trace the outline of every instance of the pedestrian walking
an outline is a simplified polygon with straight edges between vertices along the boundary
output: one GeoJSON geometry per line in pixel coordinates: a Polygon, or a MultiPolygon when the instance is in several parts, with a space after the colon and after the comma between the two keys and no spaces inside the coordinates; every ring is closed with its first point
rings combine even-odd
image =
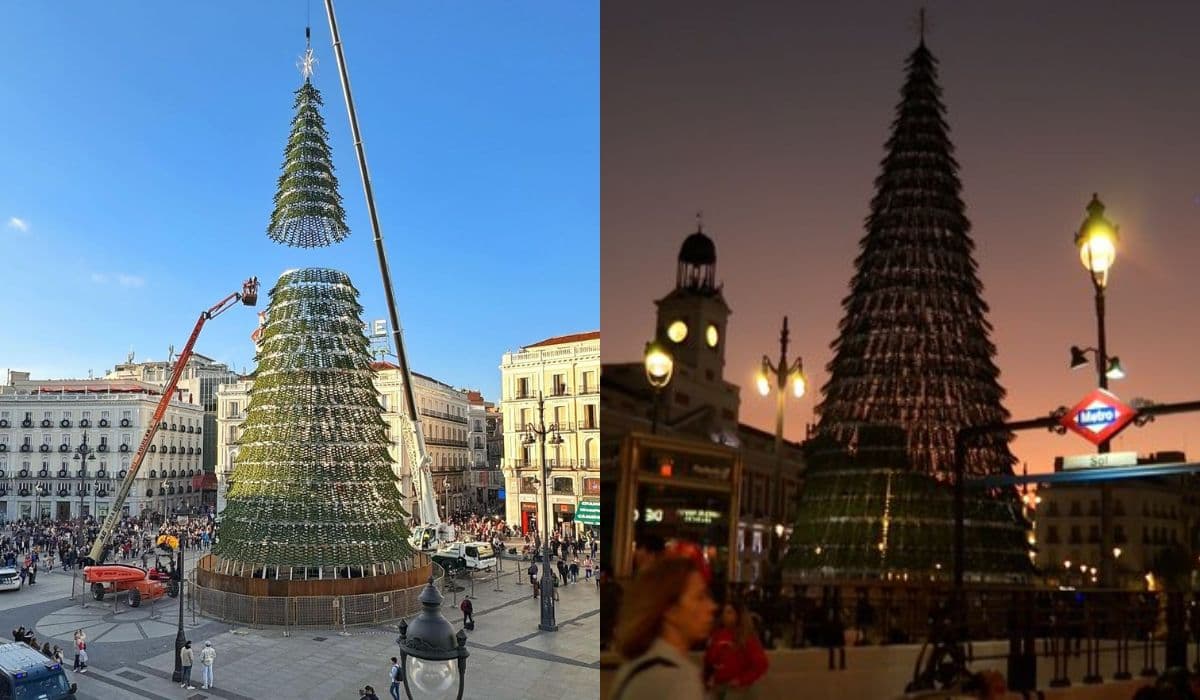
{"type": "Polygon", "coordinates": [[[83,651],[85,646],[86,633],[80,628],[75,631],[74,636],[74,646],[75,650],[73,671],[80,672],[87,665],[83,662],[86,657],[83,651]]]}
{"type": "Polygon", "coordinates": [[[400,676],[401,670],[399,662],[396,657],[391,657],[392,665],[389,673],[390,681],[390,685],[389,689],[392,700],[400,700],[400,676]]]}
{"type": "Polygon", "coordinates": [[[712,690],[715,697],[721,700],[750,697],[752,686],[767,672],[768,660],[761,644],[750,613],[740,604],[726,603],[723,607],[719,626],[710,637],[704,660],[706,686],[712,690]]]}
{"type": "Polygon", "coordinates": [[[539,592],[537,584],[537,568],[536,563],[531,563],[528,569],[529,580],[533,591],[532,597],[538,597],[539,592]]]}
{"type": "Polygon", "coordinates": [[[570,576],[571,583],[577,583],[579,570],[580,567],[577,555],[572,561],[568,568],[570,576]]]}
{"type": "Polygon", "coordinates": [[[203,688],[208,689],[213,688],[213,668],[216,656],[216,651],[211,641],[206,641],[204,649],[200,652],[200,659],[202,667],[203,688]]]}
{"type": "Polygon", "coordinates": [[[671,557],[653,562],[640,571],[623,603],[614,637],[616,650],[625,660],[613,681],[613,700],[657,700],[670,697],[674,700],[702,700],[706,695],[699,668],[687,657],[691,647],[708,636],[716,608],[704,576],[691,558],[671,557]]]}
{"type": "Polygon", "coordinates": [[[192,641],[185,641],[184,646],[179,652],[179,664],[184,667],[184,675],[182,675],[183,682],[179,684],[179,688],[186,688],[191,691],[197,688],[192,683],[192,641]]]}
{"type": "Polygon", "coordinates": [[[183,648],[180,651],[180,657],[182,669],[182,679],[181,688],[192,689],[196,689],[191,684],[190,677],[193,664],[193,654],[190,641],[185,641],[183,648]]]}
{"type": "Polygon", "coordinates": [[[464,596],[464,598],[460,605],[460,608],[463,614],[464,627],[469,630],[474,630],[475,624],[473,617],[473,604],[469,596],[464,596]]]}
{"type": "Polygon", "coordinates": [[[362,695],[362,700],[379,700],[379,699],[373,687],[368,685],[363,688],[362,695]]]}
{"type": "Polygon", "coordinates": [[[584,559],[583,565],[585,573],[585,580],[589,580],[592,578],[592,574],[594,566],[594,563],[591,557],[588,557],[584,559]]]}

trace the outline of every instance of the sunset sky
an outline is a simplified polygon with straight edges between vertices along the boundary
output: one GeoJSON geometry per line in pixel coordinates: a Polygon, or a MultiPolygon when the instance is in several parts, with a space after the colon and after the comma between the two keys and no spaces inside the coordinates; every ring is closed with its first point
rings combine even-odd
{"type": "MultiPolygon", "coordinates": [[[[789,315],[791,354],[803,356],[811,392],[787,403],[786,437],[801,440],[820,395],[871,196],[904,76],[903,61],[916,45],[917,2],[755,3],[753,8],[726,2],[605,0],[601,32],[601,314],[604,362],[635,361],[654,330],[654,301],[672,289],[676,254],[700,210],[718,253],[717,273],[731,309],[725,377],[742,386],[741,422],[773,431],[775,402],[754,393],[752,377],[762,355],[778,356],[780,319],[789,315]]],[[[1011,418],[1034,418],[1077,401],[1096,385],[1094,370],[1068,371],[1069,347],[1096,345],[1096,323],[1090,283],[1072,240],[1095,191],[1122,235],[1108,291],[1108,347],[1129,374],[1110,388],[1126,402],[1141,397],[1164,403],[1200,399],[1197,265],[1200,261],[1200,42],[1193,41],[1200,4],[1131,5],[1113,2],[934,3],[928,7],[927,45],[936,57],[973,240],[1011,418]]],[[[1130,427],[1113,442],[1112,450],[1183,450],[1200,459],[1200,414],[1165,417],[1144,428],[1130,427]]],[[[1038,432],[1018,435],[1012,450],[1032,471],[1050,471],[1053,457],[1095,451],[1082,437],[1038,432]]]]}

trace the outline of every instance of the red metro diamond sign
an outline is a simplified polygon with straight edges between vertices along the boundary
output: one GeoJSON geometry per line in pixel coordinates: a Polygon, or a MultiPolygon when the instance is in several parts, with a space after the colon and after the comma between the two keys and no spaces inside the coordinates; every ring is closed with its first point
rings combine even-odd
{"type": "Polygon", "coordinates": [[[1136,411],[1108,391],[1098,388],[1086,396],[1066,413],[1060,422],[1063,426],[1079,434],[1094,444],[1098,445],[1111,438],[1128,425],[1136,415],[1136,411]]]}

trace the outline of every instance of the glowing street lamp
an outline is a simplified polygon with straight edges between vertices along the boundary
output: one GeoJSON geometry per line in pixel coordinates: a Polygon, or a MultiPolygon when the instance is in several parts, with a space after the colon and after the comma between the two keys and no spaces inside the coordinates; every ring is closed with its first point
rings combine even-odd
{"type": "MultiPolygon", "coordinates": [[[[801,358],[797,357],[794,362],[789,364],[787,354],[789,332],[787,319],[785,315],[780,336],[780,354],[778,362],[774,363],[764,354],[756,380],[756,386],[760,394],[765,397],[770,394],[773,380],[777,394],[775,440],[774,444],[776,465],[775,473],[775,517],[782,520],[786,515],[785,493],[783,475],[783,433],[786,392],[790,383],[794,397],[799,398],[806,392],[807,381],[803,371],[803,363],[801,358]]],[[[773,574],[779,574],[783,530],[782,526],[776,526],[776,534],[770,553],[770,569],[773,574]]]]}
{"type": "Polygon", "coordinates": [[[657,432],[657,427],[661,392],[669,383],[673,375],[674,363],[673,357],[663,344],[656,340],[647,343],[644,352],[644,366],[647,379],[654,391],[654,403],[652,421],[652,434],[657,432]]]}
{"type": "MultiPolygon", "coordinates": [[[[1107,391],[1109,379],[1120,379],[1126,375],[1117,357],[1109,358],[1105,328],[1105,295],[1110,271],[1115,261],[1118,239],[1118,228],[1104,216],[1105,208],[1095,193],[1086,208],[1087,216],[1074,236],[1074,242],[1079,250],[1081,263],[1088,272],[1093,285],[1097,324],[1098,342],[1096,348],[1071,347],[1071,368],[1087,365],[1085,354],[1090,351],[1094,354],[1098,386],[1107,391]]],[[[1100,577],[1102,586],[1109,587],[1114,586],[1114,561],[1111,555],[1113,543],[1112,485],[1106,481],[1101,483],[1101,519],[1100,577]]],[[[1098,444],[1098,453],[1110,452],[1110,442],[1106,440],[1098,444]]]]}

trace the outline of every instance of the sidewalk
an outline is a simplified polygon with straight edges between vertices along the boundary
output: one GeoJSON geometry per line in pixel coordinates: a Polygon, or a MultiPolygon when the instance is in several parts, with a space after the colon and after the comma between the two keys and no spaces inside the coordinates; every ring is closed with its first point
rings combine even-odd
{"type": "MultiPolygon", "coordinates": [[[[386,699],[391,656],[399,656],[396,627],[350,628],[345,634],[335,630],[308,630],[285,636],[282,629],[257,630],[201,621],[202,625],[188,633],[195,649],[210,639],[218,652],[215,670],[216,690],[201,690],[199,667],[193,669],[194,691],[185,691],[169,681],[174,662],[173,637],[165,639],[139,661],[113,667],[91,668],[87,674],[72,674],[80,686],[80,699],[153,698],[226,698],[233,700],[279,697],[324,700],[359,698],[358,689],[369,683],[386,699]]],[[[539,601],[531,596],[528,584],[514,586],[514,580],[525,581],[521,562],[503,561],[498,593],[495,575],[474,580],[476,631],[469,632],[465,698],[559,700],[565,697],[599,697],[599,592],[592,581],[561,587],[556,609],[557,633],[542,633],[537,628],[540,618],[539,601]]],[[[457,630],[462,617],[457,604],[472,588],[467,580],[464,592],[444,592],[443,612],[457,630]]],[[[105,653],[100,648],[94,658],[100,663],[105,653]]]]}

